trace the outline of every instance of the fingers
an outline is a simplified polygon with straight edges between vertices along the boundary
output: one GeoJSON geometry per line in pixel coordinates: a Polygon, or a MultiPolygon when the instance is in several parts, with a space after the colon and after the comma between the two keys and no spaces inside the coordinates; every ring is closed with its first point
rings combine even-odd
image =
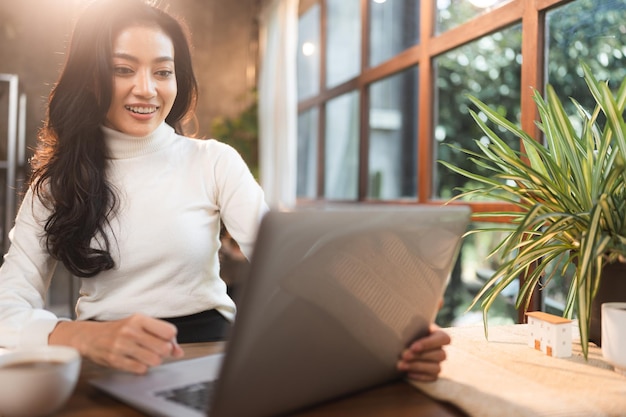
{"type": "Polygon", "coordinates": [[[94,355],[91,359],[100,364],[109,367],[138,374],[144,374],[149,370],[151,366],[156,366],[159,361],[154,361],[152,365],[149,364],[150,360],[138,353],[133,355],[123,354],[121,349],[114,349],[109,351],[104,351],[99,354],[94,355]],[[142,356],[141,360],[137,359],[142,356]]]}
{"type": "Polygon", "coordinates": [[[137,314],[128,318],[127,320],[133,320],[137,321],[137,324],[143,328],[146,332],[151,334],[158,338],[165,340],[170,341],[175,338],[177,331],[176,327],[172,324],[165,321],[137,314]]]}
{"type": "Polygon", "coordinates": [[[406,375],[409,379],[426,382],[436,381],[441,370],[441,362],[420,361],[416,361],[411,363],[406,371],[406,375]]]}
{"type": "Polygon", "coordinates": [[[441,370],[441,364],[446,358],[446,353],[443,347],[451,342],[449,335],[442,330],[437,325],[432,325],[430,329],[431,333],[423,338],[417,340],[401,352],[397,365],[398,370],[406,373],[407,377],[414,380],[427,382],[436,380],[441,370]]]}
{"type": "Polygon", "coordinates": [[[161,364],[164,358],[173,357],[182,357],[184,353],[176,341],[176,336],[177,330],[175,326],[167,322],[142,315],[134,315],[122,321],[123,323],[119,336],[121,340],[121,345],[120,354],[131,360],[130,364],[127,360],[121,361],[123,367],[132,368],[132,371],[141,373],[146,372],[149,367],[157,366],[161,364]],[[132,363],[133,359],[136,364],[132,363]]]}
{"type": "Polygon", "coordinates": [[[176,358],[181,358],[185,355],[183,350],[177,342],[175,338],[174,340],[173,338],[172,343],[171,357],[176,358]]]}
{"type": "Polygon", "coordinates": [[[176,341],[176,327],[173,325],[164,321],[144,316],[135,316],[130,319],[138,321],[134,323],[129,323],[128,329],[128,333],[123,335],[128,339],[135,342],[138,346],[155,355],[160,359],[172,356],[172,352],[181,350],[176,341]]]}
{"type": "Polygon", "coordinates": [[[449,335],[438,327],[438,326],[434,324],[430,326],[430,334],[412,343],[409,349],[415,352],[421,352],[430,350],[435,349],[439,349],[446,345],[450,344],[451,340],[449,335]]]}
{"type": "Polygon", "coordinates": [[[176,358],[181,358],[185,353],[177,342],[176,338],[177,330],[175,326],[167,322],[161,320],[144,317],[148,320],[144,324],[144,328],[149,334],[153,335],[156,340],[150,341],[148,342],[148,346],[159,346],[159,350],[158,352],[162,357],[166,357],[170,356],[176,358]],[[161,345],[162,341],[166,344],[161,345]]]}
{"type": "Polygon", "coordinates": [[[176,341],[177,328],[168,322],[137,314],[124,319],[106,322],[84,321],[60,321],[50,334],[48,340],[49,344],[72,346],[79,350],[82,355],[101,365],[141,374],[146,372],[150,367],[159,365],[167,357],[180,358],[185,354],[176,341]]]}
{"type": "Polygon", "coordinates": [[[406,349],[401,353],[400,360],[408,363],[417,361],[426,362],[434,362],[438,363],[444,361],[446,358],[446,354],[442,347],[423,351],[414,351],[410,349],[406,349]]]}

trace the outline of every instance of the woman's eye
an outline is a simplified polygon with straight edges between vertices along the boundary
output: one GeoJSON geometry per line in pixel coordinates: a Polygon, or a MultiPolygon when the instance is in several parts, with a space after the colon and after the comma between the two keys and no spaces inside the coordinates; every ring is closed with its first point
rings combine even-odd
{"type": "Polygon", "coordinates": [[[161,70],[156,72],[156,75],[162,78],[168,78],[170,77],[175,73],[171,70],[161,70]]]}
{"type": "Polygon", "coordinates": [[[121,75],[125,75],[132,74],[133,70],[127,67],[115,67],[114,70],[115,74],[121,75]]]}

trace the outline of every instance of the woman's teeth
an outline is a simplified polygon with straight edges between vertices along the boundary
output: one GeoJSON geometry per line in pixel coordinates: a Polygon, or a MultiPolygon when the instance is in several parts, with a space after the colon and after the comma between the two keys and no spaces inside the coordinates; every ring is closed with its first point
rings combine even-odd
{"type": "Polygon", "coordinates": [[[134,113],[143,114],[148,114],[156,112],[157,108],[158,107],[144,107],[126,106],[126,109],[134,113]]]}

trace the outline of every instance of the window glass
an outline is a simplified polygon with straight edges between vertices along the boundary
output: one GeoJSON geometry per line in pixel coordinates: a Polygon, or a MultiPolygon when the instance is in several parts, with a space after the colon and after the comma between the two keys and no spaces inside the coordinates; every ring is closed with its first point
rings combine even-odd
{"type": "Polygon", "coordinates": [[[360,0],[327,0],[327,27],[326,86],[331,88],[356,76],[360,73],[361,65],[361,21],[360,0]]]}
{"type": "Polygon", "coordinates": [[[417,198],[417,99],[418,67],[413,67],[398,74],[374,83],[370,87],[369,131],[368,188],[368,198],[373,199],[387,200],[405,198],[417,198]]]}
{"type": "Polygon", "coordinates": [[[319,112],[317,108],[312,109],[302,113],[298,117],[297,163],[297,197],[314,199],[317,195],[317,172],[318,168],[317,164],[318,158],[318,124],[319,112]]]}
{"type": "MultiPolygon", "coordinates": [[[[471,94],[498,111],[502,115],[510,120],[519,122],[520,112],[521,42],[521,26],[518,25],[479,39],[436,58],[434,63],[436,68],[436,114],[434,126],[434,161],[444,160],[471,171],[485,175],[489,175],[487,171],[481,169],[468,159],[465,154],[451,148],[446,144],[453,144],[470,150],[479,151],[474,141],[485,136],[468,112],[467,94],[471,94]]],[[[472,186],[472,182],[465,177],[453,173],[441,164],[435,163],[433,167],[433,188],[436,198],[449,199],[457,187],[472,186]]],[[[494,127],[497,133],[515,149],[519,149],[519,139],[500,128],[494,127]]]]}
{"type": "MultiPolygon", "coordinates": [[[[451,273],[449,283],[444,294],[444,303],[436,318],[436,323],[443,327],[482,324],[483,318],[480,303],[468,312],[467,309],[478,292],[498,267],[497,259],[488,257],[489,253],[500,244],[504,236],[503,232],[486,232],[467,236],[463,239],[458,259],[451,273]]],[[[515,281],[508,286],[496,299],[489,311],[489,325],[512,324],[517,322],[517,312],[515,308],[515,302],[519,289],[519,281],[515,281]]],[[[481,223],[480,227],[489,227],[489,224],[481,223]]],[[[471,224],[470,229],[475,227],[471,224]]]]}
{"type": "Polygon", "coordinates": [[[436,17],[436,33],[439,34],[462,24],[476,17],[486,13],[510,1],[511,0],[437,0],[436,17]]]}
{"type": "MultiPolygon", "coordinates": [[[[590,65],[596,77],[609,81],[609,85],[616,87],[626,75],[626,0],[578,0],[546,13],[547,35],[547,82],[551,83],[560,97],[573,97],[589,110],[593,110],[594,102],[584,81],[579,63],[580,59],[590,65]]],[[[561,100],[565,103],[567,112],[575,115],[575,109],[569,100],[561,100]]]]}
{"type": "Polygon", "coordinates": [[[320,79],[320,6],[316,3],[300,17],[298,27],[297,77],[297,81],[298,99],[301,100],[319,94],[320,87],[319,83],[320,79]]]}
{"type": "MultiPolygon", "coordinates": [[[[561,99],[568,114],[575,115],[577,110],[569,99],[570,96],[591,112],[596,105],[585,83],[579,63],[581,59],[590,66],[596,77],[609,81],[609,85],[615,89],[626,75],[626,0],[578,0],[552,10],[546,14],[547,77],[546,82],[551,84],[561,99]]],[[[565,275],[557,273],[542,293],[545,310],[554,314],[562,315],[573,272],[570,267],[565,275]]],[[[576,123],[578,118],[570,119],[576,123]]]]}
{"type": "Polygon", "coordinates": [[[353,91],[328,101],[325,114],[326,118],[325,141],[325,184],[325,197],[329,199],[342,200],[356,200],[358,195],[358,167],[359,145],[359,92],[353,91]]]}
{"type": "Polygon", "coordinates": [[[419,42],[419,0],[388,0],[383,2],[377,1],[371,1],[370,10],[370,35],[369,66],[375,66],[391,58],[397,54],[419,42]]]}

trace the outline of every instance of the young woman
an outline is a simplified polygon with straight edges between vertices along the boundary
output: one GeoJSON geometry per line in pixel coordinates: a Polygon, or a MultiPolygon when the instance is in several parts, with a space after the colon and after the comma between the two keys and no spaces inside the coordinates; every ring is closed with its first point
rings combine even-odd
{"type": "MultiPolygon", "coordinates": [[[[182,123],[192,114],[197,92],[186,31],[180,23],[164,11],[141,0],[95,0],[84,12],[75,27],[64,68],[50,96],[47,120],[40,133],[39,146],[32,160],[33,175],[11,234],[11,247],[0,270],[0,345],[12,348],[30,345],[53,344],[71,345],[97,363],[141,374],[165,358],[183,356],[178,343],[222,340],[235,315],[235,306],[219,276],[219,230],[222,221],[245,255],[250,255],[260,219],[267,210],[262,191],[236,150],[215,140],[196,140],[183,136],[182,123]],[[44,298],[56,266],[62,266],[81,280],[76,321],[61,320],[44,308],[44,298]]],[[[401,354],[397,367],[415,379],[430,380],[437,378],[449,336],[435,327],[432,332],[401,354]]]]}

